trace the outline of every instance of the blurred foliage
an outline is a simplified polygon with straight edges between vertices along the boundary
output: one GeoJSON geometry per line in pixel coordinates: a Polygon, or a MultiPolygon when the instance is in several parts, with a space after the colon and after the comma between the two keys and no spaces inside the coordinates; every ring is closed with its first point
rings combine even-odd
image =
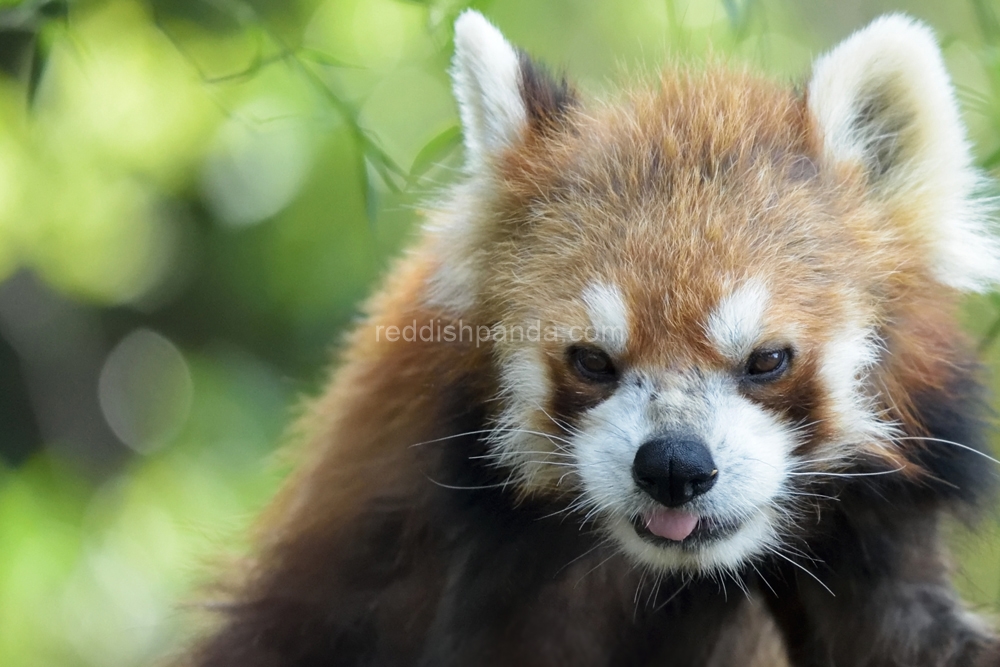
{"type": "MultiPolygon", "coordinates": [[[[300,399],[322,384],[338,333],[356,316],[357,304],[411,234],[421,201],[455,177],[461,158],[457,120],[447,81],[452,20],[468,4],[462,0],[0,0],[0,424],[0,665],[146,665],[175,649],[188,617],[182,603],[195,600],[218,553],[239,553],[249,520],[275,489],[283,472],[272,458],[300,399]]],[[[557,68],[571,64],[571,76],[587,92],[601,96],[623,79],[646,76],[670,58],[730,57],[801,84],[813,56],[880,13],[902,9],[928,21],[940,34],[983,168],[1000,168],[1000,4],[994,1],[644,0],[507,0],[475,3],[517,43],[557,68]]],[[[1000,600],[1000,539],[993,518],[973,531],[955,526],[959,584],[969,601],[996,609],[1000,600]]],[[[992,367],[1000,371],[1000,296],[970,300],[965,317],[992,367]]]]}

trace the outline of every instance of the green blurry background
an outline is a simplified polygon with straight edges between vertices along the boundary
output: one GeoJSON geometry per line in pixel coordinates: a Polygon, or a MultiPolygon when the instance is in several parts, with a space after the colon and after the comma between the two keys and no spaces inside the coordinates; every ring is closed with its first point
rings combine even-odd
{"type": "MultiPolygon", "coordinates": [[[[456,176],[462,153],[447,76],[452,20],[467,4],[459,0],[142,0],[0,2],[0,665],[121,666],[148,664],[170,653],[192,623],[185,603],[197,600],[218,553],[240,553],[245,528],[279,483],[284,468],[275,453],[300,401],[322,385],[339,334],[357,313],[357,304],[412,234],[421,202],[456,176]]],[[[600,96],[614,89],[614,81],[654,72],[667,58],[730,54],[792,83],[803,82],[812,58],[881,12],[900,8],[930,22],[940,36],[982,167],[1000,171],[1000,0],[873,2],[869,0],[502,0],[474,3],[515,42],[557,68],[566,67],[583,90],[600,96]]],[[[957,581],[967,599],[986,611],[1000,610],[1000,532],[992,516],[974,531],[954,526],[957,581]]],[[[984,297],[968,303],[968,328],[1000,372],[1000,298],[984,297]]]]}

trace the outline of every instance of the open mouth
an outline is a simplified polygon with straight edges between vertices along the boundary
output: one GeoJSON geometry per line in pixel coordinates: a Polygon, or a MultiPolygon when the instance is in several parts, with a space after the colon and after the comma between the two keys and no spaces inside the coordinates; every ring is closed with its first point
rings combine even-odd
{"type": "Polygon", "coordinates": [[[646,541],[662,546],[669,546],[686,548],[701,546],[707,543],[728,538],[737,533],[742,525],[739,521],[708,516],[701,516],[688,512],[666,508],[659,508],[633,518],[632,524],[637,534],[646,541]]]}

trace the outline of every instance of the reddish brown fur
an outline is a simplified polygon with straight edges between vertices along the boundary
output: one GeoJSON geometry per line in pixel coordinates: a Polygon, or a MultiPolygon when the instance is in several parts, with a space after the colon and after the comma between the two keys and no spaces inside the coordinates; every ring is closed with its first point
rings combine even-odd
{"type": "MultiPolygon", "coordinates": [[[[638,366],[724,368],[726,363],[706,339],[701,326],[716,302],[734,285],[758,272],[766,277],[777,297],[770,321],[796,325],[811,347],[802,351],[795,373],[779,385],[762,390],[759,401],[800,411],[796,419],[816,422],[813,446],[835,435],[815,373],[818,353],[836,331],[829,326],[856,312],[865,315],[887,303],[889,310],[875,310],[877,320],[891,324],[908,317],[903,308],[919,312],[925,329],[931,316],[942,330],[932,339],[908,335],[880,383],[906,389],[888,393],[896,417],[916,429],[906,410],[906,394],[946,384],[939,342],[961,340],[950,313],[955,294],[935,281],[926,268],[926,251],[901,230],[909,221],[870,198],[862,170],[818,171],[822,149],[803,97],[743,72],[712,68],[665,74],[659,91],[634,93],[628,104],[572,117],[572,130],[558,135],[536,134],[504,159],[504,223],[495,225],[487,242],[492,248],[480,318],[486,321],[521,322],[546,314],[543,324],[586,325],[583,312],[564,312],[558,304],[571,304],[595,274],[624,289],[635,317],[624,364],[638,366]],[[674,292],[677,285],[698,286],[689,292],[674,292]],[[855,285],[856,293],[845,293],[844,285],[855,285]],[[506,297],[513,292],[520,296],[515,304],[506,297]],[[650,243],[651,235],[661,235],[661,243],[650,243]],[[667,329],[663,321],[683,323],[667,329]]],[[[561,361],[562,348],[553,342],[548,357],[561,361]]],[[[876,452],[897,460],[892,450],[876,452]]]]}
{"type": "MultiPolygon", "coordinates": [[[[821,350],[836,332],[830,326],[859,314],[881,323],[890,355],[872,381],[887,409],[911,435],[925,432],[911,398],[949,390],[956,366],[965,361],[964,343],[953,322],[954,295],[927,272],[926,251],[907,231],[911,214],[873,200],[861,169],[820,167],[822,145],[802,97],[745,73],[713,67],[665,74],[655,91],[634,93],[623,105],[588,111],[569,110],[562,131],[536,131],[501,159],[502,195],[482,243],[491,250],[481,270],[480,300],[468,320],[487,325],[541,320],[543,325],[588,325],[577,296],[595,276],[622,288],[633,316],[624,365],[669,369],[726,369],[729,363],[705,340],[704,318],[731,287],[761,272],[776,298],[768,321],[795,327],[803,347],[788,378],[751,392],[751,398],[813,425],[806,447],[819,447],[837,433],[815,374],[821,350]]],[[[437,558],[442,542],[433,512],[440,447],[429,441],[454,435],[455,406],[484,406],[486,420],[495,415],[497,381],[492,347],[433,342],[376,343],[376,328],[450,319],[454,316],[426,306],[429,278],[442,261],[428,240],[399,265],[352,336],[335,379],[302,426],[310,441],[303,463],[270,510],[260,532],[260,556],[235,598],[241,608],[283,600],[289,616],[355,590],[355,559],[386,558],[357,543],[374,508],[400,510],[398,561],[385,566],[405,572],[370,595],[337,601],[350,610],[371,607],[374,624],[400,655],[418,656],[450,577],[449,562],[437,558]]],[[[632,608],[627,602],[637,582],[618,558],[587,580],[582,594],[563,578],[552,584],[506,631],[522,639],[531,627],[563,627],[568,614],[590,629],[592,645],[499,643],[491,664],[566,664],[602,653],[632,608]],[[594,601],[604,597],[614,609],[614,621],[602,619],[594,601]]],[[[544,346],[556,392],[551,408],[563,421],[603,398],[602,390],[581,384],[566,369],[563,345],[553,341],[544,346]]],[[[225,641],[259,643],[245,654],[246,664],[278,664],[288,635],[259,622],[251,635],[225,641]]],[[[917,479],[923,471],[904,449],[922,445],[907,440],[897,449],[875,442],[869,454],[917,479]]],[[[557,497],[573,493],[573,485],[557,483],[563,472],[555,467],[525,494],[557,497]]],[[[200,665],[221,664],[219,644],[208,643],[200,665]]],[[[559,424],[541,421],[532,427],[559,436],[559,424]]],[[[775,615],[784,623],[799,613],[775,606],[775,615]]],[[[749,649],[736,640],[721,662],[749,649]]],[[[754,649],[773,657],[774,651],[772,644],[754,649]]],[[[939,559],[926,555],[938,574],[939,559]]],[[[575,568],[591,568],[586,558],[575,568]]]]}

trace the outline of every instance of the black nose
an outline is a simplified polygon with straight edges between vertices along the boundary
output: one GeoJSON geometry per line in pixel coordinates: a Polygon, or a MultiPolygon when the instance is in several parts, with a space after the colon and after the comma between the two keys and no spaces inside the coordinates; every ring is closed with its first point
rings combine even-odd
{"type": "Polygon", "coordinates": [[[633,476],[638,486],[663,505],[670,507],[679,506],[708,491],[716,482],[718,475],[711,454],[705,445],[694,439],[660,438],[644,443],[637,452],[633,464],[633,476]]]}

